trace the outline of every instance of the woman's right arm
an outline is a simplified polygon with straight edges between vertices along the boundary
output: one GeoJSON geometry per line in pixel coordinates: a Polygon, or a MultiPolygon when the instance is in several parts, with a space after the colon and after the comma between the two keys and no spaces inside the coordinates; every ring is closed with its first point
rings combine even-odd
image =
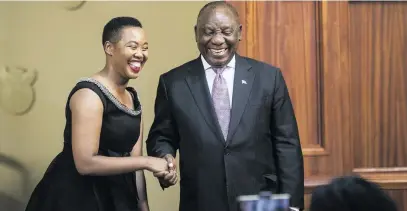
{"type": "Polygon", "coordinates": [[[99,141],[103,116],[103,105],[98,95],[89,89],[80,89],[72,96],[69,104],[72,115],[72,147],[74,160],[77,171],[82,175],[111,175],[137,171],[138,170],[148,170],[154,172],[166,171],[168,169],[166,160],[157,158],[140,156],[138,157],[109,157],[97,155],[99,146],[99,141]]]}

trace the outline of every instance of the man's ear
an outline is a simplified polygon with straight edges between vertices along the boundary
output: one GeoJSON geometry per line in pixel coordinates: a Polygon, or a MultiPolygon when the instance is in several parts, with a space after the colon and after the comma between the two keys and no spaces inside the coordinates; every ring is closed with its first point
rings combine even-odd
{"type": "Polygon", "coordinates": [[[242,37],[242,26],[240,23],[239,27],[238,36],[239,41],[241,41],[242,37]]]}
{"type": "Polygon", "coordinates": [[[195,41],[198,42],[199,38],[198,40],[198,32],[197,25],[195,25],[194,28],[195,37],[195,41]]]}
{"type": "Polygon", "coordinates": [[[104,45],[104,50],[106,54],[112,56],[113,54],[113,49],[114,47],[112,43],[108,41],[106,41],[104,45]]]}

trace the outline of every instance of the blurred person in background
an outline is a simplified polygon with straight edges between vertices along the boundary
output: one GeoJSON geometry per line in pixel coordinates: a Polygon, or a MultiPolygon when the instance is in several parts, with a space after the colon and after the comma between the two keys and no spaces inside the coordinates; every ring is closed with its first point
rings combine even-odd
{"type": "Polygon", "coordinates": [[[312,194],[310,209],[310,211],[397,211],[397,207],[395,203],[378,185],[357,176],[343,176],[345,177],[340,177],[333,180],[328,184],[316,188],[312,194]]]}

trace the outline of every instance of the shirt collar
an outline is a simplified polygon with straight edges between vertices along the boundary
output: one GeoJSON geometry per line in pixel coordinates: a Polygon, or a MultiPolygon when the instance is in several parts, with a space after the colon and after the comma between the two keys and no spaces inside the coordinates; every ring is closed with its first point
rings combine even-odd
{"type": "MultiPolygon", "coordinates": [[[[203,64],[204,70],[207,70],[213,67],[205,60],[205,59],[202,55],[200,56],[203,64]]],[[[236,55],[234,55],[231,60],[226,66],[230,68],[235,68],[236,63],[235,56],[236,55]]]]}

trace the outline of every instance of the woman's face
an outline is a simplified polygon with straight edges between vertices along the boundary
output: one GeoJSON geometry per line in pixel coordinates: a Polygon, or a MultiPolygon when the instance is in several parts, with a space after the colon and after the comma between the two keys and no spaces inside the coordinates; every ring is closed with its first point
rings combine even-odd
{"type": "MultiPolygon", "coordinates": [[[[138,27],[126,27],[121,30],[121,39],[116,43],[111,45],[110,49],[114,67],[114,70],[118,71],[118,73],[124,77],[131,79],[137,78],[145,63],[148,59],[148,43],[146,39],[145,33],[143,29],[138,27]]],[[[110,48],[107,46],[107,50],[110,48]]]]}

